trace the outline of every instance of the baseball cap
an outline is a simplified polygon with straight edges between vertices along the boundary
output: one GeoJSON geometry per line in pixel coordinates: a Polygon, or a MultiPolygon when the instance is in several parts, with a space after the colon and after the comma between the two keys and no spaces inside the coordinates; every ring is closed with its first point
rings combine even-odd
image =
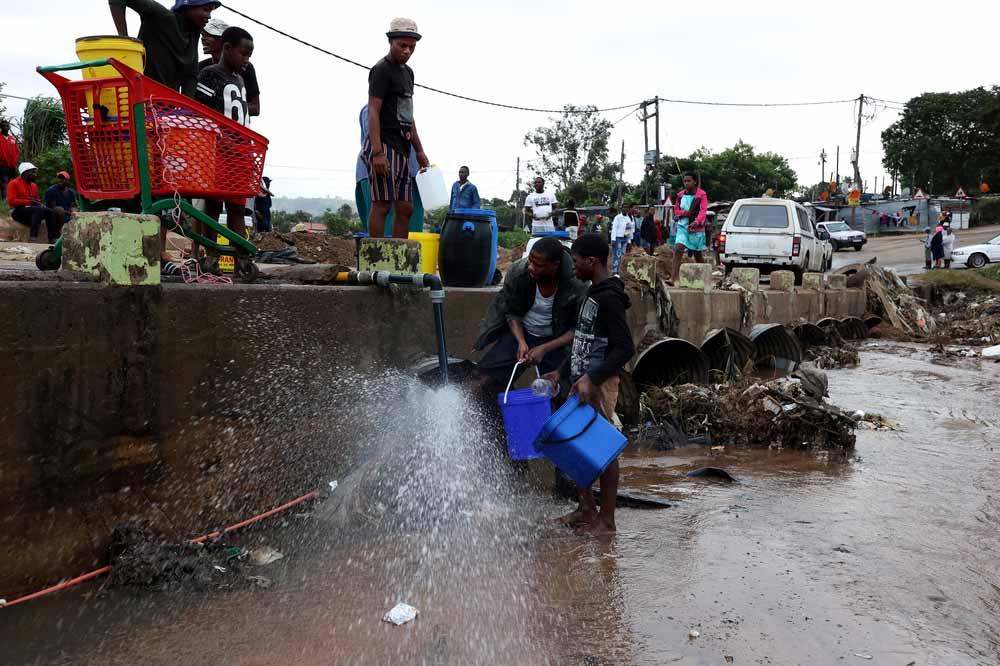
{"type": "Polygon", "coordinates": [[[214,5],[216,9],[222,4],[217,0],[176,0],[174,5],[172,11],[176,12],[187,7],[197,7],[207,5],[214,5]]]}
{"type": "Polygon", "coordinates": [[[18,171],[19,175],[22,175],[28,171],[37,170],[37,167],[33,164],[29,162],[22,162],[18,167],[18,171]]]}
{"type": "Polygon", "coordinates": [[[66,171],[61,171],[57,173],[57,177],[61,177],[67,180],[71,180],[70,174],[66,171]]]}
{"type": "Polygon", "coordinates": [[[222,35],[230,26],[220,19],[214,18],[210,18],[208,22],[203,29],[203,32],[216,37],[221,37],[222,35]]]}
{"type": "Polygon", "coordinates": [[[396,17],[391,21],[389,30],[386,34],[389,39],[404,37],[409,37],[418,41],[422,38],[417,29],[417,24],[413,19],[396,17]]]}

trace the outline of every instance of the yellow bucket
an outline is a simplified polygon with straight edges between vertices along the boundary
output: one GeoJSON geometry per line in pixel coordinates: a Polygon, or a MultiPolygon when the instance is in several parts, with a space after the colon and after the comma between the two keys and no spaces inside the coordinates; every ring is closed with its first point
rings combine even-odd
{"type": "Polygon", "coordinates": [[[440,239],[440,234],[433,233],[413,232],[408,233],[408,239],[419,241],[421,245],[421,268],[424,273],[433,274],[437,274],[437,269],[440,239]]]}
{"type": "MultiPolygon", "coordinates": [[[[145,57],[145,48],[140,40],[128,37],[110,36],[90,36],[78,38],[76,42],[76,55],[82,62],[112,58],[116,59],[140,73],[144,71],[145,57]]],[[[109,65],[101,67],[89,67],[82,70],[84,80],[111,78],[120,78],[120,73],[113,67],[109,65]]],[[[119,115],[119,101],[117,92],[113,87],[101,90],[101,103],[114,117],[119,115]]],[[[93,101],[90,93],[87,93],[88,107],[93,108],[93,101]]]]}

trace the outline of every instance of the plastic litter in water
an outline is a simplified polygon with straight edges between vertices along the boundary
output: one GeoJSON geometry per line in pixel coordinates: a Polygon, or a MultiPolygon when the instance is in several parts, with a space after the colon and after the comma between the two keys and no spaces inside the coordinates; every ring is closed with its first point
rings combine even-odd
{"type": "Polygon", "coordinates": [[[1000,344],[995,346],[989,347],[982,350],[982,356],[985,358],[1000,358],[1000,344]]]}
{"type": "Polygon", "coordinates": [[[332,480],[334,481],[330,481],[328,485],[329,485],[330,491],[332,492],[336,490],[338,486],[338,481],[336,480],[332,480]]]}
{"type": "Polygon", "coordinates": [[[691,628],[688,635],[689,639],[696,639],[700,637],[700,633],[698,630],[692,629],[691,628]]]}
{"type": "Polygon", "coordinates": [[[872,660],[873,656],[868,654],[856,653],[855,652],[854,656],[867,660],[872,660]]]}
{"type": "Polygon", "coordinates": [[[552,384],[547,380],[539,377],[534,380],[531,385],[531,389],[534,395],[542,397],[541,396],[553,397],[554,395],[552,384]]]}
{"type": "Polygon", "coordinates": [[[414,607],[404,603],[399,603],[383,616],[383,621],[391,623],[396,626],[400,626],[414,620],[418,614],[418,610],[414,607]]]}
{"type": "Polygon", "coordinates": [[[284,558],[283,554],[275,549],[268,546],[264,546],[255,550],[251,554],[251,559],[253,563],[259,566],[265,566],[284,558]]]}

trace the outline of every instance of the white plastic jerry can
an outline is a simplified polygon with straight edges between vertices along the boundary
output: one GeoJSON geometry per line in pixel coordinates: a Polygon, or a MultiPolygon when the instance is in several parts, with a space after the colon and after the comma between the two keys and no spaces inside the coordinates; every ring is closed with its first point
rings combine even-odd
{"type": "Polygon", "coordinates": [[[434,164],[424,169],[420,170],[415,177],[416,184],[424,210],[429,211],[448,206],[450,202],[450,196],[445,183],[444,175],[441,169],[434,164]]]}

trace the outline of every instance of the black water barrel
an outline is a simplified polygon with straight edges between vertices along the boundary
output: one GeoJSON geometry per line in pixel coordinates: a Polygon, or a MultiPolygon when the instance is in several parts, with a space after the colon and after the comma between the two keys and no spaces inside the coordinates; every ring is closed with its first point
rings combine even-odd
{"type": "Polygon", "coordinates": [[[490,284],[496,268],[497,245],[498,231],[495,212],[490,210],[470,209],[457,209],[448,213],[441,232],[438,266],[441,279],[444,286],[457,287],[482,287],[490,284]]]}

